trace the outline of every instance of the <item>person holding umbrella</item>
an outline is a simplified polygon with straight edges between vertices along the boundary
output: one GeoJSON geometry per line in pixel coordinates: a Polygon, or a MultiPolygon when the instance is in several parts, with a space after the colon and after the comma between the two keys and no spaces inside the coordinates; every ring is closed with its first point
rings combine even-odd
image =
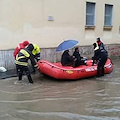
{"type": "Polygon", "coordinates": [[[73,66],[74,68],[75,64],[75,59],[76,61],[75,57],[70,55],[69,53],[69,49],[73,48],[78,42],[77,40],[66,40],[64,41],[56,48],[56,52],[64,51],[61,58],[61,64],[64,66],[73,66]]]}
{"type": "Polygon", "coordinates": [[[64,66],[73,66],[74,68],[75,64],[75,60],[76,60],[74,56],[72,56],[69,54],[69,50],[65,50],[62,55],[61,60],[61,64],[64,66]]]}

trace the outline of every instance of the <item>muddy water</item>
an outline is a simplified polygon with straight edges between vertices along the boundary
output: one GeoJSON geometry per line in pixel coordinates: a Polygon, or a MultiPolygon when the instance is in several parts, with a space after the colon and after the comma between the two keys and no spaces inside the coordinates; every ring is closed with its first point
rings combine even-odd
{"type": "Polygon", "coordinates": [[[16,83],[17,79],[16,77],[0,81],[0,120],[120,120],[120,62],[119,60],[115,60],[113,61],[114,65],[114,71],[110,74],[103,77],[97,78],[96,77],[92,78],[74,81],[65,81],[55,80],[51,78],[46,77],[39,74],[36,74],[32,77],[34,77],[34,84],[32,85],[28,84],[27,78],[24,75],[24,79],[22,83],[16,83]]]}

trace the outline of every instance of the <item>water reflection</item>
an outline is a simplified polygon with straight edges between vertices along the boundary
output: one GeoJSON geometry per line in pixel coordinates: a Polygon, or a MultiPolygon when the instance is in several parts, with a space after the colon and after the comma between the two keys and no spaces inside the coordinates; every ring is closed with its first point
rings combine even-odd
{"type": "Polygon", "coordinates": [[[95,77],[87,79],[79,80],[67,81],[56,80],[37,74],[33,76],[35,81],[33,85],[29,85],[26,77],[24,77],[24,81],[22,83],[16,84],[15,83],[17,79],[18,78],[5,79],[7,80],[0,81],[0,120],[35,120],[119,120],[120,118],[120,85],[120,80],[119,76],[120,72],[120,65],[119,60],[115,60],[113,61],[114,65],[114,71],[110,74],[103,77],[97,78],[95,77]]]}

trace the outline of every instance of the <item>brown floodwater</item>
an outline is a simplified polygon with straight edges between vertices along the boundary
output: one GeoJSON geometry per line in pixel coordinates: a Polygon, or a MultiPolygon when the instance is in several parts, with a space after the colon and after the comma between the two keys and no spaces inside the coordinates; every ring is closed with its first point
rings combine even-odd
{"type": "Polygon", "coordinates": [[[26,76],[24,76],[24,80],[20,83],[16,83],[17,79],[17,77],[10,78],[8,79],[0,80],[0,120],[120,120],[120,60],[115,60],[113,61],[114,65],[114,69],[113,72],[103,77],[96,78],[98,77],[89,78],[80,80],[55,80],[55,79],[44,76],[38,73],[37,74],[31,76],[34,78],[34,84],[32,85],[28,84],[28,80],[27,80],[26,76]]]}

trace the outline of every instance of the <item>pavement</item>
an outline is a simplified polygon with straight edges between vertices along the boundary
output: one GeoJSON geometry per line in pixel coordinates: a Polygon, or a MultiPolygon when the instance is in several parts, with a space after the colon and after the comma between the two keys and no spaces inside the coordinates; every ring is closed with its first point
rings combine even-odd
{"type": "MultiPolygon", "coordinates": [[[[10,69],[12,70],[8,70],[5,72],[0,72],[0,80],[3,79],[5,79],[13,77],[17,77],[16,69],[10,69]]],[[[32,75],[33,74],[34,74],[33,70],[31,69],[33,68],[29,68],[32,75]]]]}
{"type": "Polygon", "coordinates": [[[5,79],[13,77],[17,77],[16,69],[12,69],[14,70],[8,70],[5,72],[0,72],[0,79],[5,79]]]}

